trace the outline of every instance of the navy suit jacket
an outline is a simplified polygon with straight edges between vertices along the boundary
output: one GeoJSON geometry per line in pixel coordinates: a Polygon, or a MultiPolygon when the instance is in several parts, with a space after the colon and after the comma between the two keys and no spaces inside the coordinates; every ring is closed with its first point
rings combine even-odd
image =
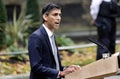
{"type": "MultiPolygon", "coordinates": [[[[28,47],[30,62],[31,70],[30,75],[30,79],[57,79],[57,78],[59,71],[55,69],[56,67],[56,65],[55,60],[53,55],[51,46],[48,35],[43,26],[41,26],[41,27],[31,34],[29,38],[28,47]]],[[[58,58],[60,66],[60,69],[62,72],[63,68],[61,65],[60,58],[58,54],[58,58]]]]}

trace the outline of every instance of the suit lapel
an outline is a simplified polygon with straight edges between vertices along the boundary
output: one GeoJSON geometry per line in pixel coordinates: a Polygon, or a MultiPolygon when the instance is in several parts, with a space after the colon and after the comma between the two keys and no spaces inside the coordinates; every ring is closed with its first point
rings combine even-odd
{"type": "Polygon", "coordinates": [[[51,44],[50,43],[48,35],[43,26],[41,26],[41,30],[44,38],[45,38],[46,43],[48,47],[51,51],[52,52],[51,44]]]}
{"type": "MultiPolygon", "coordinates": [[[[52,48],[50,43],[48,35],[43,26],[41,26],[41,30],[43,34],[43,38],[44,37],[49,50],[50,50],[50,52],[54,60],[55,63],[55,59],[52,52],[52,48]]],[[[58,47],[57,49],[57,53],[59,64],[60,66],[61,62],[60,64],[60,58],[58,54],[58,47]]],[[[55,42],[56,44],[56,41],[55,42]]]]}
{"type": "Polygon", "coordinates": [[[47,49],[49,49],[51,54],[53,57],[54,58],[52,51],[52,49],[49,39],[48,35],[43,26],[41,26],[41,30],[44,38],[48,47],[47,49]]]}

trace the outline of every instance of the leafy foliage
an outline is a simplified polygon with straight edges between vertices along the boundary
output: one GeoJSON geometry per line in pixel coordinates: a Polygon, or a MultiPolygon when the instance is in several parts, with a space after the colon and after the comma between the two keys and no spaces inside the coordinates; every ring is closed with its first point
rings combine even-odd
{"type": "Polygon", "coordinates": [[[5,5],[4,5],[2,0],[0,0],[0,49],[2,49],[5,45],[5,31],[4,33],[5,29],[5,24],[7,21],[7,17],[6,12],[5,5]]]}
{"type": "Polygon", "coordinates": [[[14,44],[17,48],[18,44],[19,44],[19,45],[23,43],[24,43],[26,36],[27,38],[28,33],[25,31],[28,29],[29,25],[31,25],[32,20],[28,18],[32,17],[30,16],[25,16],[24,18],[23,14],[20,14],[19,18],[17,20],[16,17],[16,8],[14,11],[13,17],[13,21],[12,22],[8,22],[6,25],[6,29],[5,29],[7,41],[6,41],[8,45],[8,46],[12,44],[14,44]]]}
{"type": "Polygon", "coordinates": [[[39,7],[38,0],[33,0],[35,1],[31,0],[27,0],[26,5],[26,15],[30,15],[33,16],[29,19],[32,19],[34,23],[35,23],[37,24],[33,26],[32,24],[31,27],[29,27],[28,31],[30,34],[39,27],[40,21],[40,16],[39,7]]]}
{"type": "MultiPolygon", "coordinates": [[[[73,40],[65,36],[56,36],[56,41],[59,47],[60,46],[71,46],[75,44],[73,40]]],[[[75,51],[71,49],[72,50],[66,50],[69,51],[71,53],[73,53],[75,51]]]]}
{"type": "MultiPolygon", "coordinates": [[[[31,25],[32,21],[30,18],[31,16],[30,15],[26,16],[22,16],[24,15],[22,14],[21,13],[18,19],[16,19],[16,8],[14,11],[13,17],[13,21],[12,22],[8,22],[6,25],[6,30],[5,28],[6,36],[7,40],[6,41],[8,47],[7,50],[11,52],[15,52],[23,50],[23,49],[26,45],[27,48],[26,40],[27,40],[28,33],[26,31],[30,25],[31,25]]],[[[11,55],[11,58],[17,59],[23,61],[26,57],[24,55],[20,55],[19,54],[15,55],[11,55]]]]}
{"type": "Polygon", "coordinates": [[[58,46],[68,46],[76,44],[73,42],[75,41],[73,41],[69,38],[65,36],[56,36],[56,39],[58,46]]]}

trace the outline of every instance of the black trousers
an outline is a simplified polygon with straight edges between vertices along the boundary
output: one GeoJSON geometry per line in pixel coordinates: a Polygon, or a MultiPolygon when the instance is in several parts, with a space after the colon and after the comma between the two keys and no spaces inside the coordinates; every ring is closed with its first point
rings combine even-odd
{"type": "Polygon", "coordinates": [[[96,22],[97,29],[98,39],[99,42],[107,47],[109,51],[108,52],[105,48],[104,50],[101,46],[98,46],[97,51],[97,55],[96,60],[98,60],[102,58],[102,54],[105,53],[109,53],[110,55],[114,53],[115,53],[115,48],[116,34],[116,23],[115,18],[110,18],[102,17],[98,17],[97,21],[96,22]]]}

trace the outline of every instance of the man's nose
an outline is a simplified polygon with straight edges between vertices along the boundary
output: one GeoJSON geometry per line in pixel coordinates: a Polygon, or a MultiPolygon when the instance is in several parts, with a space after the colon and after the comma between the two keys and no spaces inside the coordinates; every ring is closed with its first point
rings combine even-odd
{"type": "Polygon", "coordinates": [[[59,14],[58,16],[58,20],[61,20],[61,16],[59,14]]]}

